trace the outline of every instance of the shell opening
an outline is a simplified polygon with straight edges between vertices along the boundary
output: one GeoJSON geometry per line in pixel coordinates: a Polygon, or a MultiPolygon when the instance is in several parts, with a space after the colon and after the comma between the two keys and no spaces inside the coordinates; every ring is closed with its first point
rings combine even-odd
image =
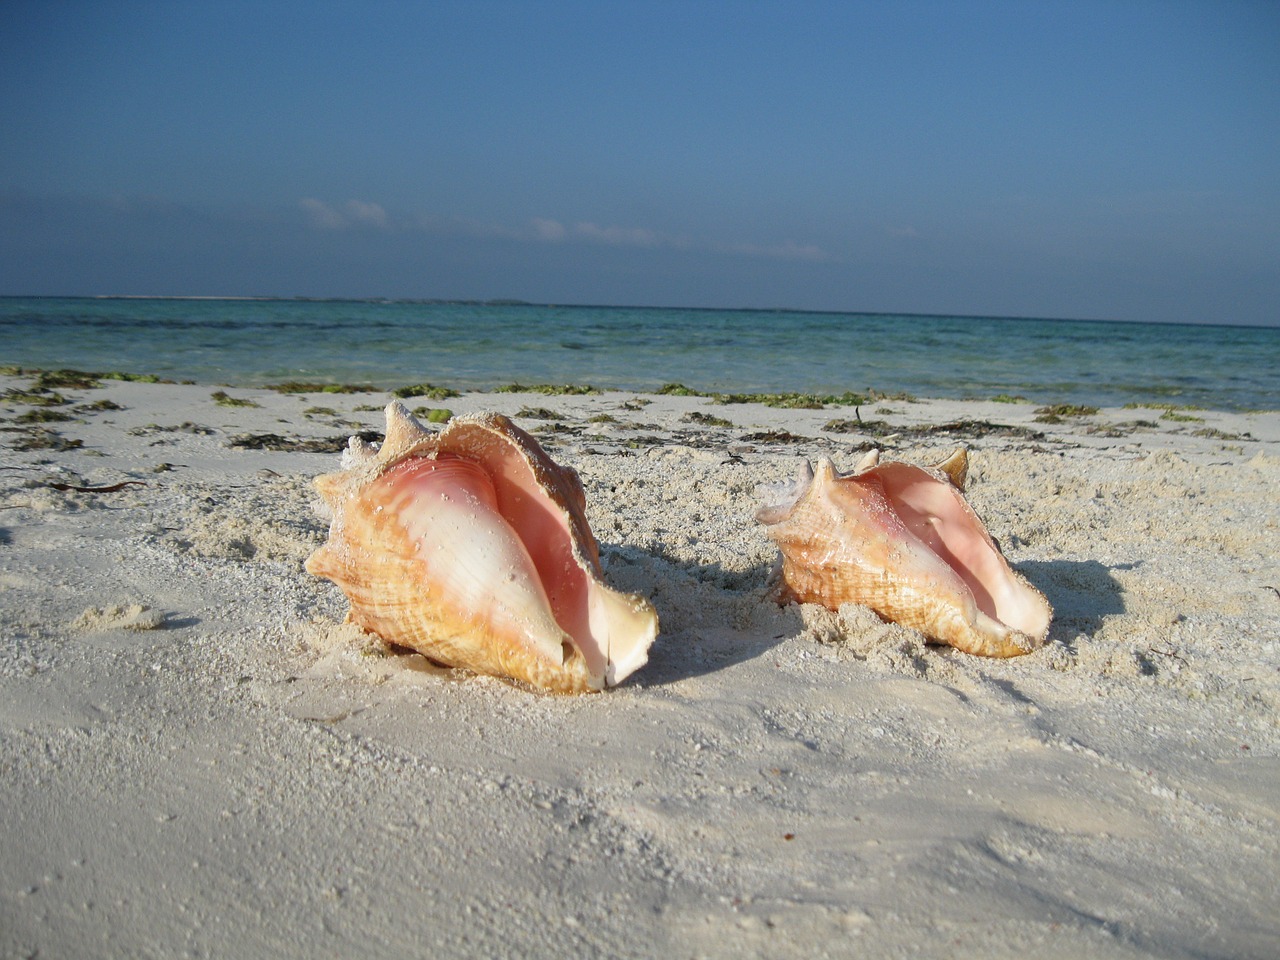
{"type": "Polygon", "coordinates": [[[570,641],[554,616],[528,544],[500,512],[494,482],[479,464],[461,457],[446,454],[438,457],[409,457],[396,464],[376,481],[377,497],[387,516],[395,518],[419,563],[425,589],[446,592],[474,623],[505,624],[535,654],[560,667],[565,661],[564,645],[570,641]]]}
{"type": "MultiPolygon", "coordinates": [[[[510,526],[527,550],[555,619],[571,640],[572,647],[584,658],[588,673],[602,685],[617,683],[632,671],[628,670],[614,680],[608,676],[634,647],[646,652],[652,637],[634,636],[613,629],[614,622],[609,616],[593,616],[593,608],[613,592],[594,578],[599,568],[584,567],[575,555],[575,543],[592,536],[586,530],[575,531],[573,518],[540,492],[537,475],[514,447],[491,445],[479,454],[484,471],[493,479],[497,512],[510,526]]],[[[595,541],[591,538],[589,561],[597,565],[595,541]]],[[[632,669],[644,663],[644,656],[632,669]]]]}
{"type": "Polygon", "coordinates": [[[887,498],[907,529],[918,538],[959,576],[972,594],[979,610],[994,621],[1033,637],[1043,636],[1047,631],[1050,618],[1043,603],[1030,601],[976,516],[959,495],[954,481],[942,485],[924,469],[903,463],[887,463],[876,470],[887,498]]]}

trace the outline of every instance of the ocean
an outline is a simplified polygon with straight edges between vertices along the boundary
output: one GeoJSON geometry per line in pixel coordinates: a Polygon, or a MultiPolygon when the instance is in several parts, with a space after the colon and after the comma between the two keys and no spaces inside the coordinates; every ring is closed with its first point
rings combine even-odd
{"type": "Polygon", "coordinates": [[[367,384],[384,389],[425,382],[461,389],[483,389],[510,384],[574,384],[652,392],[671,382],[708,392],[882,393],[958,399],[1017,395],[1033,402],[1116,406],[1131,403],[1186,405],[1225,410],[1280,409],[1280,328],[911,315],[361,300],[83,298],[0,298],[0,365],[124,372],[221,385],[252,386],[291,380],[367,384]]]}

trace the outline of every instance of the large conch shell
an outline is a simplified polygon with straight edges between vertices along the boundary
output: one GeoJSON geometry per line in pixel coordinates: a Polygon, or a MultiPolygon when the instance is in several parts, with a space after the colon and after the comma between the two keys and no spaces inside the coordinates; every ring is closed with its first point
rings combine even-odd
{"type": "Polygon", "coordinates": [[[584,492],[576,471],[556,464],[532,437],[501,415],[455,417],[438,435],[425,430],[398,401],[386,407],[386,437],[380,447],[351,438],[340,472],[320,476],[314,483],[333,514],[328,542],[307,559],[306,570],[336,583],[350,599],[350,620],[390,642],[417,650],[435,662],[481,673],[510,677],[550,692],[582,692],[616,685],[645,663],[657,630],[657,614],[645,598],[619,593],[603,583],[597,545],[586,520],[584,492]]]}
{"type": "Polygon", "coordinates": [[[783,501],[757,511],[757,517],[782,552],[779,600],[819,604],[835,611],[846,601],[868,606],[886,619],[919,630],[928,638],[972,654],[1003,658],[1028,653],[1044,643],[1053,613],[1047,600],[1010,566],[962,494],[967,473],[967,454],[962,448],[933,470],[899,462],[880,463],[877,451],[871,451],[851,474],[841,476],[829,459],[820,460],[816,472],[806,461],[793,485],[768,488],[783,501]]]}

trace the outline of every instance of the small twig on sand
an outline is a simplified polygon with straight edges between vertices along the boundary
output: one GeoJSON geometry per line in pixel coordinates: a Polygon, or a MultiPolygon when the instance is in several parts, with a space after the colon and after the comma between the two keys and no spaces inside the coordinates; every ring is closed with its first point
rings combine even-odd
{"type": "Polygon", "coordinates": [[[145,481],[133,480],[102,486],[84,486],[54,481],[50,481],[46,485],[56,490],[93,493],[115,492],[132,485],[146,485],[145,481]]]}

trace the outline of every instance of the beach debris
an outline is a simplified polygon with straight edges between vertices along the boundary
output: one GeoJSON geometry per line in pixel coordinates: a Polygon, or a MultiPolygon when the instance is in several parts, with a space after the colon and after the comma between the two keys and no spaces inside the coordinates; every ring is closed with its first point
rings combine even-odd
{"type": "Polygon", "coordinates": [[[18,434],[10,446],[17,452],[45,451],[61,452],[82,447],[84,442],[78,438],[68,439],[56,431],[35,427],[13,428],[0,428],[4,432],[13,432],[18,434]]]}
{"type": "Polygon", "coordinates": [[[108,411],[118,411],[127,409],[120,404],[108,399],[101,399],[93,401],[79,404],[72,409],[77,414],[84,414],[108,411]]]}
{"type": "Polygon", "coordinates": [[[1225,441],[1253,441],[1256,439],[1248,432],[1230,432],[1211,427],[1196,429],[1191,432],[1193,436],[1225,441]]]}
{"type": "Polygon", "coordinates": [[[262,405],[251,399],[232,397],[222,390],[218,390],[211,394],[211,398],[219,405],[229,407],[234,407],[257,408],[262,405]]]}
{"type": "Polygon", "coordinates": [[[534,438],[503,416],[488,414],[454,417],[438,434],[427,430],[397,401],[386,407],[386,437],[379,447],[353,436],[338,472],[317,477],[315,485],[332,514],[329,540],[305,562],[308,572],[335,582],[350,599],[349,619],[387,642],[412,649],[441,664],[515,679],[546,691],[576,693],[617,685],[645,663],[658,626],[656,612],[645,598],[616,591],[603,583],[598,546],[586,519],[584,490],[575,470],[554,463],[534,438]]]}
{"type": "Polygon", "coordinates": [[[988,437],[1005,437],[1032,440],[1044,440],[1045,432],[1028,428],[980,420],[964,419],[934,424],[904,425],[894,425],[882,420],[851,420],[838,418],[826,422],[821,429],[828,433],[861,434],[888,442],[904,438],[926,438],[938,435],[943,435],[957,439],[982,439],[988,437]]]}
{"type": "Polygon", "coordinates": [[[180,424],[166,426],[152,423],[144,426],[130,428],[125,431],[127,435],[140,437],[153,435],[159,433],[187,433],[195,435],[213,435],[217,433],[215,429],[189,421],[185,421],[180,424]]]}
{"type": "Polygon", "coordinates": [[[772,407],[791,409],[824,409],[829,405],[856,406],[867,402],[872,398],[867,395],[847,391],[840,395],[828,395],[789,393],[720,393],[700,391],[679,383],[667,383],[657,390],[658,395],[705,397],[718,404],[744,404],[757,403],[772,407]]]}
{"type": "Polygon", "coordinates": [[[743,434],[740,438],[743,442],[754,443],[779,444],[796,444],[812,442],[813,438],[797,435],[785,430],[770,429],[763,431],[743,434]]]}
{"type": "Polygon", "coordinates": [[[453,398],[460,396],[459,392],[451,388],[439,386],[428,383],[420,383],[402,387],[392,391],[391,395],[396,398],[405,399],[418,397],[438,401],[453,398]]]}
{"type": "Polygon", "coordinates": [[[75,419],[72,415],[60,411],[43,408],[39,408],[26,411],[14,418],[14,422],[24,424],[58,422],[69,422],[75,419]]]}
{"type": "Polygon", "coordinates": [[[565,419],[564,415],[545,407],[532,407],[522,406],[514,416],[527,419],[534,419],[550,421],[560,421],[565,419]]]}
{"type": "Polygon", "coordinates": [[[37,385],[30,390],[10,389],[4,392],[0,397],[5,403],[44,407],[65,405],[71,402],[67,397],[47,387],[37,385]]]}
{"type": "MultiPolygon", "coordinates": [[[[228,448],[262,450],[277,452],[308,453],[338,453],[349,447],[346,438],[341,436],[316,438],[288,437],[272,433],[262,434],[236,434],[227,441],[228,448]]],[[[366,442],[378,440],[381,436],[375,431],[360,431],[356,436],[366,442]]]]}
{"type": "Polygon", "coordinates": [[[153,375],[127,373],[118,371],[110,372],[89,372],[72,369],[42,370],[35,368],[4,367],[0,372],[10,376],[34,376],[33,386],[36,390],[43,391],[53,388],[78,389],[95,389],[101,387],[101,380],[112,380],[116,381],[171,384],[176,381],[163,379],[153,375]]]}
{"type": "Polygon", "coordinates": [[[454,415],[451,409],[445,408],[431,408],[424,406],[420,406],[413,409],[414,416],[429,423],[438,424],[447,423],[454,415]]]}
{"type": "Polygon", "coordinates": [[[1061,424],[1068,418],[1076,418],[1096,415],[1099,411],[1098,407],[1089,405],[1073,404],[1057,404],[1036,408],[1034,421],[1049,424],[1061,424]]]}
{"type": "Polygon", "coordinates": [[[348,394],[377,392],[377,388],[371,385],[339,384],[320,382],[288,381],[280,383],[267,384],[265,388],[279,393],[294,394],[317,393],[348,394]]]}
{"type": "Polygon", "coordinates": [[[550,384],[522,385],[518,382],[494,388],[493,393],[531,393],[552,396],[569,396],[598,395],[602,393],[600,389],[590,385],[564,384],[566,385],[550,384]]]}
{"type": "Polygon", "coordinates": [[[806,460],[793,483],[769,486],[762,491],[773,501],[755,514],[783,554],[777,596],[780,602],[817,603],[833,611],[850,602],[868,606],[886,619],[920,631],[929,639],[978,656],[1008,657],[1027,653],[1044,644],[1053,611],[1045,598],[1010,566],[963,495],[969,462],[963,447],[932,469],[894,461],[881,462],[873,449],[850,474],[839,474],[829,459],[820,459],[816,471],[806,460]]]}
{"type": "Polygon", "coordinates": [[[106,485],[94,486],[73,484],[57,481],[49,481],[45,485],[56,490],[85,493],[101,493],[116,492],[133,485],[146,486],[145,481],[135,480],[128,480],[106,485]]]}
{"type": "Polygon", "coordinates": [[[145,604],[132,603],[86,608],[71,625],[74,630],[89,631],[120,629],[142,631],[159,629],[165,625],[166,617],[164,612],[153,608],[145,604]]]}
{"type": "Polygon", "coordinates": [[[715,428],[732,428],[736,425],[728,419],[697,411],[691,411],[681,416],[680,421],[686,423],[692,423],[715,428]]]}

